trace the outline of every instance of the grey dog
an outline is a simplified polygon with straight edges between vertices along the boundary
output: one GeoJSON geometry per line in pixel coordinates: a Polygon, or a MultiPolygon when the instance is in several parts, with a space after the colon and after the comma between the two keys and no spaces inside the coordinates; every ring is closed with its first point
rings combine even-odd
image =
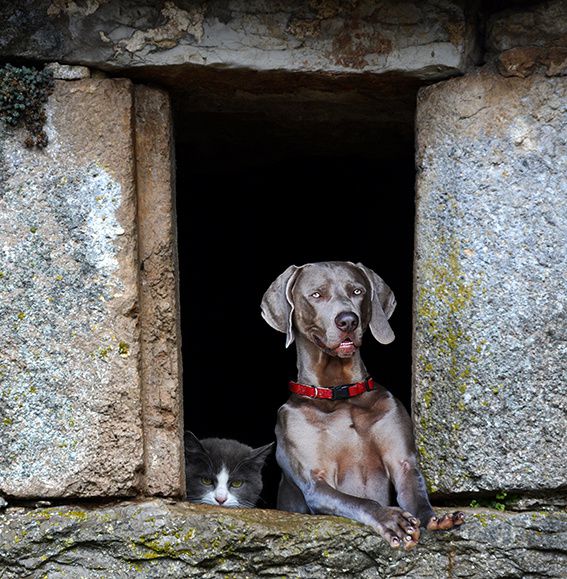
{"type": "Polygon", "coordinates": [[[388,320],[396,307],[395,295],[376,273],[362,264],[342,261],[329,261],[288,267],[269,287],[262,298],[262,315],[271,327],[286,334],[286,347],[296,340],[297,382],[290,382],[291,397],[278,411],[276,430],[277,445],[276,458],[282,472],[277,501],[277,509],[303,513],[340,515],[371,526],[393,547],[413,548],[419,540],[421,524],[429,530],[444,530],[462,524],[465,516],[460,512],[436,516],[430,502],[423,477],[419,470],[411,420],[404,406],[385,388],[377,384],[369,377],[359,351],[365,331],[369,328],[374,338],[382,344],[393,342],[394,334],[388,320]]]}

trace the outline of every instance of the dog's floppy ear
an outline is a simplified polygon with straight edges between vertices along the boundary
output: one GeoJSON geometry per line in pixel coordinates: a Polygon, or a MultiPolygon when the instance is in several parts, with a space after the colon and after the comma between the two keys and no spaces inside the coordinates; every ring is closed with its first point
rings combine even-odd
{"type": "Polygon", "coordinates": [[[372,334],[377,341],[383,344],[391,343],[395,337],[394,333],[388,321],[396,306],[396,302],[395,297],[392,291],[384,281],[372,270],[360,263],[355,264],[366,275],[371,287],[371,299],[372,311],[369,326],[372,334]]]}
{"type": "Polygon", "coordinates": [[[270,326],[277,330],[286,334],[286,348],[293,342],[294,338],[292,323],[292,317],[294,306],[291,297],[291,288],[298,272],[304,266],[291,265],[281,274],[274,280],[264,294],[261,304],[261,312],[262,316],[270,326]]]}

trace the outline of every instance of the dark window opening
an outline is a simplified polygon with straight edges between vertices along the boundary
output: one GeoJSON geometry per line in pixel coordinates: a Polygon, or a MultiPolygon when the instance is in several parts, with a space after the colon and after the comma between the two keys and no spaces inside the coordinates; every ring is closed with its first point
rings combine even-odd
{"type": "MultiPolygon", "coordinates": [[[[221,86],[209,79],[174,95],[177,172],[177,206],[185,427],[200,437],[216,436],[236,439],[255,447],[273,441],[277,409],[288,398],[287,381],[296,377],[294,345],[285,350],[285,336],[271,328],[260,316],[261,297],[272,281],[289,265],[326,260],[357,260],[376,271],[392,288],[399,304],[390,321],[397,338],[391,345],[379,345],[367,331],[361,353],[370,374],[410,407],[411,389],[411,329],[414,205],[414,179],[413,122],[416,84],[398,79],[376,86],[373,81],[293,78],[286,84],[267,76],[264,82],[251,72],[252,84],[237,74],[221,86]]],[[[264,469],[264,490],[260,507],[275,508],[279,471],[273,454],[264,469]]]]}

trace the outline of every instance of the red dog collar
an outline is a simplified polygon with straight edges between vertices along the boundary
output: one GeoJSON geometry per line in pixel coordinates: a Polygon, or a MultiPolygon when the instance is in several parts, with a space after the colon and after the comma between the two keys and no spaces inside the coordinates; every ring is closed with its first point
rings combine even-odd
{"type": "Polygon", "coordinates": [[[338,400],[345,399],[356,396],[367,391],[375,390],[377,386],[373,379],[369,377],[365,380],[357,383],[341,385],[329,388],[325,387],[318,387],[301,384],[291,381],[289,383],[289,388],[291,392],[304,396],[315,398],[333,400],[338,400]]]}

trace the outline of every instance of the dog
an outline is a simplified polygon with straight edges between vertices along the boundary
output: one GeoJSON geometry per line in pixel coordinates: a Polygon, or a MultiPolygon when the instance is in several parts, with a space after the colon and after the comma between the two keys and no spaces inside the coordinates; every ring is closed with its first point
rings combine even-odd
{"type": "Polygon", "coordinates": [[[338,515],[369,525],[394,548],[412,549],[418,543],[421,525],[429,530],[443,530],[462,525],[465,514],[458,512],[436,516],[429,499],[424,479],[419,469],[411,419],[404,406],[385,388],[376,383],[369,377],[359,352],[367,328],[378,342],[386,345],[394,340],[394,333],[388,321],[396,306],[394,293],[375,272],[362,264],[345,261],[327,261],[289,267],[272,282],[262,297],[261,315],[271,327],[286,334],[286,347],[296,340],[297,381],[289,383],[291,393],[288,400],[278,411],[276,426],[276,460],[282,472],[277,498],[277,509],[291,512],[338,515]]]}

